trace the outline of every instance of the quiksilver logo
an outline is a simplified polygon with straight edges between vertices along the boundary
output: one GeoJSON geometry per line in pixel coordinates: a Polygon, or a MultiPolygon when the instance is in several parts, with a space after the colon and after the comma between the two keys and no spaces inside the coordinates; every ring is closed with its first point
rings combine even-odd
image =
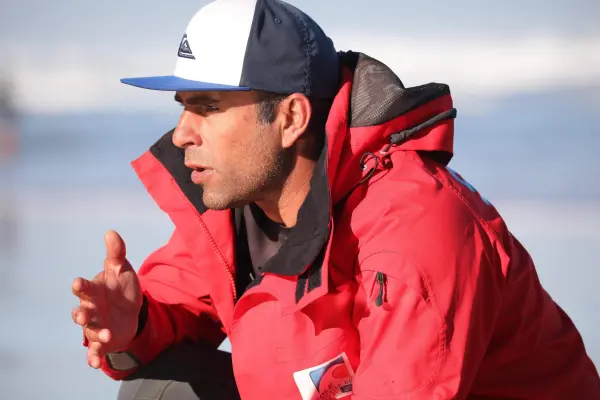
{"type": "Polygon", "coordinates": [[[181,57],[195,60],[195,58],[192,52],[187,36],[187,34],[184,34],[180,44],[178,52],[178,56],[181,57]]]}

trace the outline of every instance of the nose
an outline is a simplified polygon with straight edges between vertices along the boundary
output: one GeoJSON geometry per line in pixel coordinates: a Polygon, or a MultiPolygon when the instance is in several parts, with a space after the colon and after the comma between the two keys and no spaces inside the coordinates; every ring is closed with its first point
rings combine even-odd
{"type": "Polygon", "coordinates": [[[185,149],[190,146],[198,146],[202,143],[197,127],[198,122],[195,114],[184,110],[175,129],[172,136],[172,141],[175,146],[185,149]]]}

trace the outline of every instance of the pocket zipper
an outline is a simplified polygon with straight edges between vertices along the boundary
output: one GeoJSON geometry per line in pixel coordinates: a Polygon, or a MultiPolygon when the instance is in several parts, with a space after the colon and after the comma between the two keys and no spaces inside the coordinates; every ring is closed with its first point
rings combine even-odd
{"type": "Polygon", "coordinates": [[[382,307],[384,300],[385,302],[385,286],[387,278],[385,274],[381,272],[377,272],[376,275],[376,280],[379,285],[379,292],[377,297],[375,301],[375,305],[378,307],[382,307]]]}

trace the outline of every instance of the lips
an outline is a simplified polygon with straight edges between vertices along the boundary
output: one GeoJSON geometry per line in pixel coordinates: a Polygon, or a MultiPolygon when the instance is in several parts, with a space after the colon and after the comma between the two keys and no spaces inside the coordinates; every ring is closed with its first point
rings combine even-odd
{"type": "Polygon", "coordinates": [[[213,169],[206,167],[197,167],[192,169],[191,175],[191,179],[193,183],[197,184],[201,184],[205,182],[212,174],[214,171],[213,169]]]}
{"type": "Polygon", "coordinates": [[[188,168],[194,170],[200,170],[211,169],[208,166],[196,163],[188,162],[186,162],[185,165],[188,168]]]}
{"type": "Polygon", "coordinates": [[[213,169],[206,165],[198,164],[200,163],[194,163],[189,161],[184,164],[187,168],[191,169],[191,179],[193,183],[198,184],[204,183],[208,178],[214,171],[213,169]]]}

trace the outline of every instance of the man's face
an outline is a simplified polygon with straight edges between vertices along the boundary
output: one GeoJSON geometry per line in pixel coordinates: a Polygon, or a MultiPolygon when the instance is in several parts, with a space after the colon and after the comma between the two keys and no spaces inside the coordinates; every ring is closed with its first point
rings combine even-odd
{"type": "Polygon", "coordinates": [[[257,96],[255,92],[177,92],[176,99],[185,107],[173,135],[173,144],[185,150],[185,164],[194,170],[191,181],[203,187],[203,201],[208,208],[217,210],[242,206],[251,202],[264,199],[273,190],[281,189],[289,157],[282,146],[281,137],[275,124],[263,124],[259,121],[256,108],[257,96]]]}

